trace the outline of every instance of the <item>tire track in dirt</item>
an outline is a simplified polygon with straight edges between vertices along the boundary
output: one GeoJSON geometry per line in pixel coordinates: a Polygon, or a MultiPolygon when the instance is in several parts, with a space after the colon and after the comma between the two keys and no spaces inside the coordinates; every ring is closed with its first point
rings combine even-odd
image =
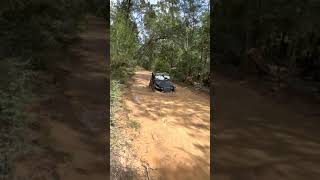
{"type": "Polygon", "coordinates": [[[210,95],[203,93],[199,93],[192,91],[188,88],[177,85],[177,92],[173,94],[169,93],[154,92],[148,87],[151,74],[151,72],[143,70],[138,70],[132,78],[128,86],[127,93],[122,97],[123,104],[127,110],[129,121],[137,121],[141,126],[138,130],[139,134],[132,142],[134,152],[140,160],[142,166],[148,166],[148,176],[152,179],[179,180],[200,180],[209,179],[210,173],[210,95]]]}

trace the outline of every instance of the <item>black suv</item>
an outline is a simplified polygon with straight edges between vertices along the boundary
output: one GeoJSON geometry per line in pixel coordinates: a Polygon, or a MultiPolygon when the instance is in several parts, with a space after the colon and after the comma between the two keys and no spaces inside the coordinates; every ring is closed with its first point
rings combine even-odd
{"type": "Polygon", "coordinates": [[[168,74],[164,73],[155,73],[153,72],[150,80],[149,87],[154,91],[155,89],[160,91],[163,92],[175,92],[175,87],[171,81],[170,80],[170,76],[168,74]]]}

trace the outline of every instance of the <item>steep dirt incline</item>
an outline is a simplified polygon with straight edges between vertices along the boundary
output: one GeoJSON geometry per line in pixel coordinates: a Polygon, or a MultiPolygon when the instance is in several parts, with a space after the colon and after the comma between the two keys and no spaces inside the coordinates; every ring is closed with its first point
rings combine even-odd
{"type": "Polygon", "coordinates": [[[40,144],[40,146],[46,146],[46,150],[43,153],[39,152],[32,155],[17,164],[17,176],[21,176],[31,180],[36,179],[53,180],[105,180],[108,176],[107,172],[106,149],[106,98],[107,86],[105,51],[106,53],[106,26],[102,20],[90,16],[87,31],[81,34],[79,43],[75,44],[72,48],[72,57],[66,61],[59,62],[53,69],[56,85],[47,87],[51,92],[49,99],[36,108],[36,112],[40,114],[40,118],[38,121],[40,129],[33,132],[37,135],[34,141],[40,144]]]}
{"type": "Polygon", "coordinates": [[[260,93],[249,86],[236,80],[231,80],[216,74],[214,84],[216,96],[216,120],[215,124],[217,129],[215,142],[216,148],[214,159],[216,163],[216,173],[214,176],[216,180],[286,180],[319,179],[320,175],[320,131],[319,104],[310,103],[296,96],[291,96],[285,99],[268,96],[260,93]]]}
{"type": "Polygon", "coordinates": [[[134,151],[142,166],[148,169],[149,178],[153,180],[157,179],[170,180],[208,180],[210,175],[209,171],[210,165],[210,99],[208,94],[198,92],[194,92],[185,87],[177,86],[177,92],[174,94],[169,93],[153,92],[148,86],[151,75],[151,72],[143,70],[138,70],[129,83],[129,88],[123,98],[123,103],[128,114],[126,121],[134,121],[140,124],[138,136],[134,138],[132,143],[134,151]]]}

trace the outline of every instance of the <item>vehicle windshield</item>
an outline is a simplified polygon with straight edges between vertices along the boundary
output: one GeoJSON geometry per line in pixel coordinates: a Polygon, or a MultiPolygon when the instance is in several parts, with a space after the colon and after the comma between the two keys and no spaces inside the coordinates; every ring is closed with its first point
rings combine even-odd
{"type": "Polygon", "coordinates": [[[162,74],[156,74],[155,77],[155,79],[160,80],[170,80],[170,76],[162,74]]]}
{"type": "Polygon", "coordinates": [[[164,76],[161,75],[157,75],[154,77],[158,80],[164,80],[165,79],[164,76]]]}

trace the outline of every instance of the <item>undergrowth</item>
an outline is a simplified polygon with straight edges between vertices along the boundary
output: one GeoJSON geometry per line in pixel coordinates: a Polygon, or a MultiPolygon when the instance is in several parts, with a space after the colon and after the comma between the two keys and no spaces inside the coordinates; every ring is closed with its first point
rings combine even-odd
{"type": "Polygon", "coordinates": [[[137,130],[141,127],[141,125],[137,120],[131,119],[129,120],[128,120],[127,124],[129,128],[131,128],[137,130]]]}
{"type": "Polygon", "coordinates": [[[31,118],[30,114],[26,114],[25,110],[27,106],[34,98],[32,91],[31,80],[32,82],[33,72],[27,69],[25,69],[24,65],[18,64],[15,59],[11,59],[7,60],[2,60],[0,66],[2,67],[0,84],[1,88],[0,93],[0,115],[1,119],[0,124],[0,175],[1,179],[11,179],[14,159],[18,156],[29,151],[30,145],[25,143],[25,135],[24,133],[27,127],[28,122],[31,118]]]}
{"type": "Polygon", "coordinates": [[[119,103],[121,92],[121,88],[122,86],[119,81],[115,80],[111,80],[111,83],[110,88],[111,86],[110,94],[110,98],[111,100],[110,105],[111,109],[110,110],[110,114],[111,126],[114,126],[115,124],[115,117],[114,117],[116,112],[119,108],[120,103],[119,103]]]}
{"type": "MultiPolygon", "coordinates": [[[[111,80],[110,89],[110,136],[110,162],[111,180],[128,180],[135,179],[136,175],[136,172],[133,167],[130,163],[128,159],[130,159],[132,155],[130,149],[130,141],[127,135],[121,131],[121,126],[115,116],[116,113],[125,110],[121,106],[121,97],[124,86],[122,83],[126,81],[129,77],[129,76],[133,74],[133,70],[131,73],[126,72],[126,75],[121,78],[114,78],[115,80],[111,80]]],[[[127,126],[128,124],[132,128],[138,128],[140,124],[128,122],[127,126]]],[[[115,73],[118,74],[120,73],[115,73]]]]}

